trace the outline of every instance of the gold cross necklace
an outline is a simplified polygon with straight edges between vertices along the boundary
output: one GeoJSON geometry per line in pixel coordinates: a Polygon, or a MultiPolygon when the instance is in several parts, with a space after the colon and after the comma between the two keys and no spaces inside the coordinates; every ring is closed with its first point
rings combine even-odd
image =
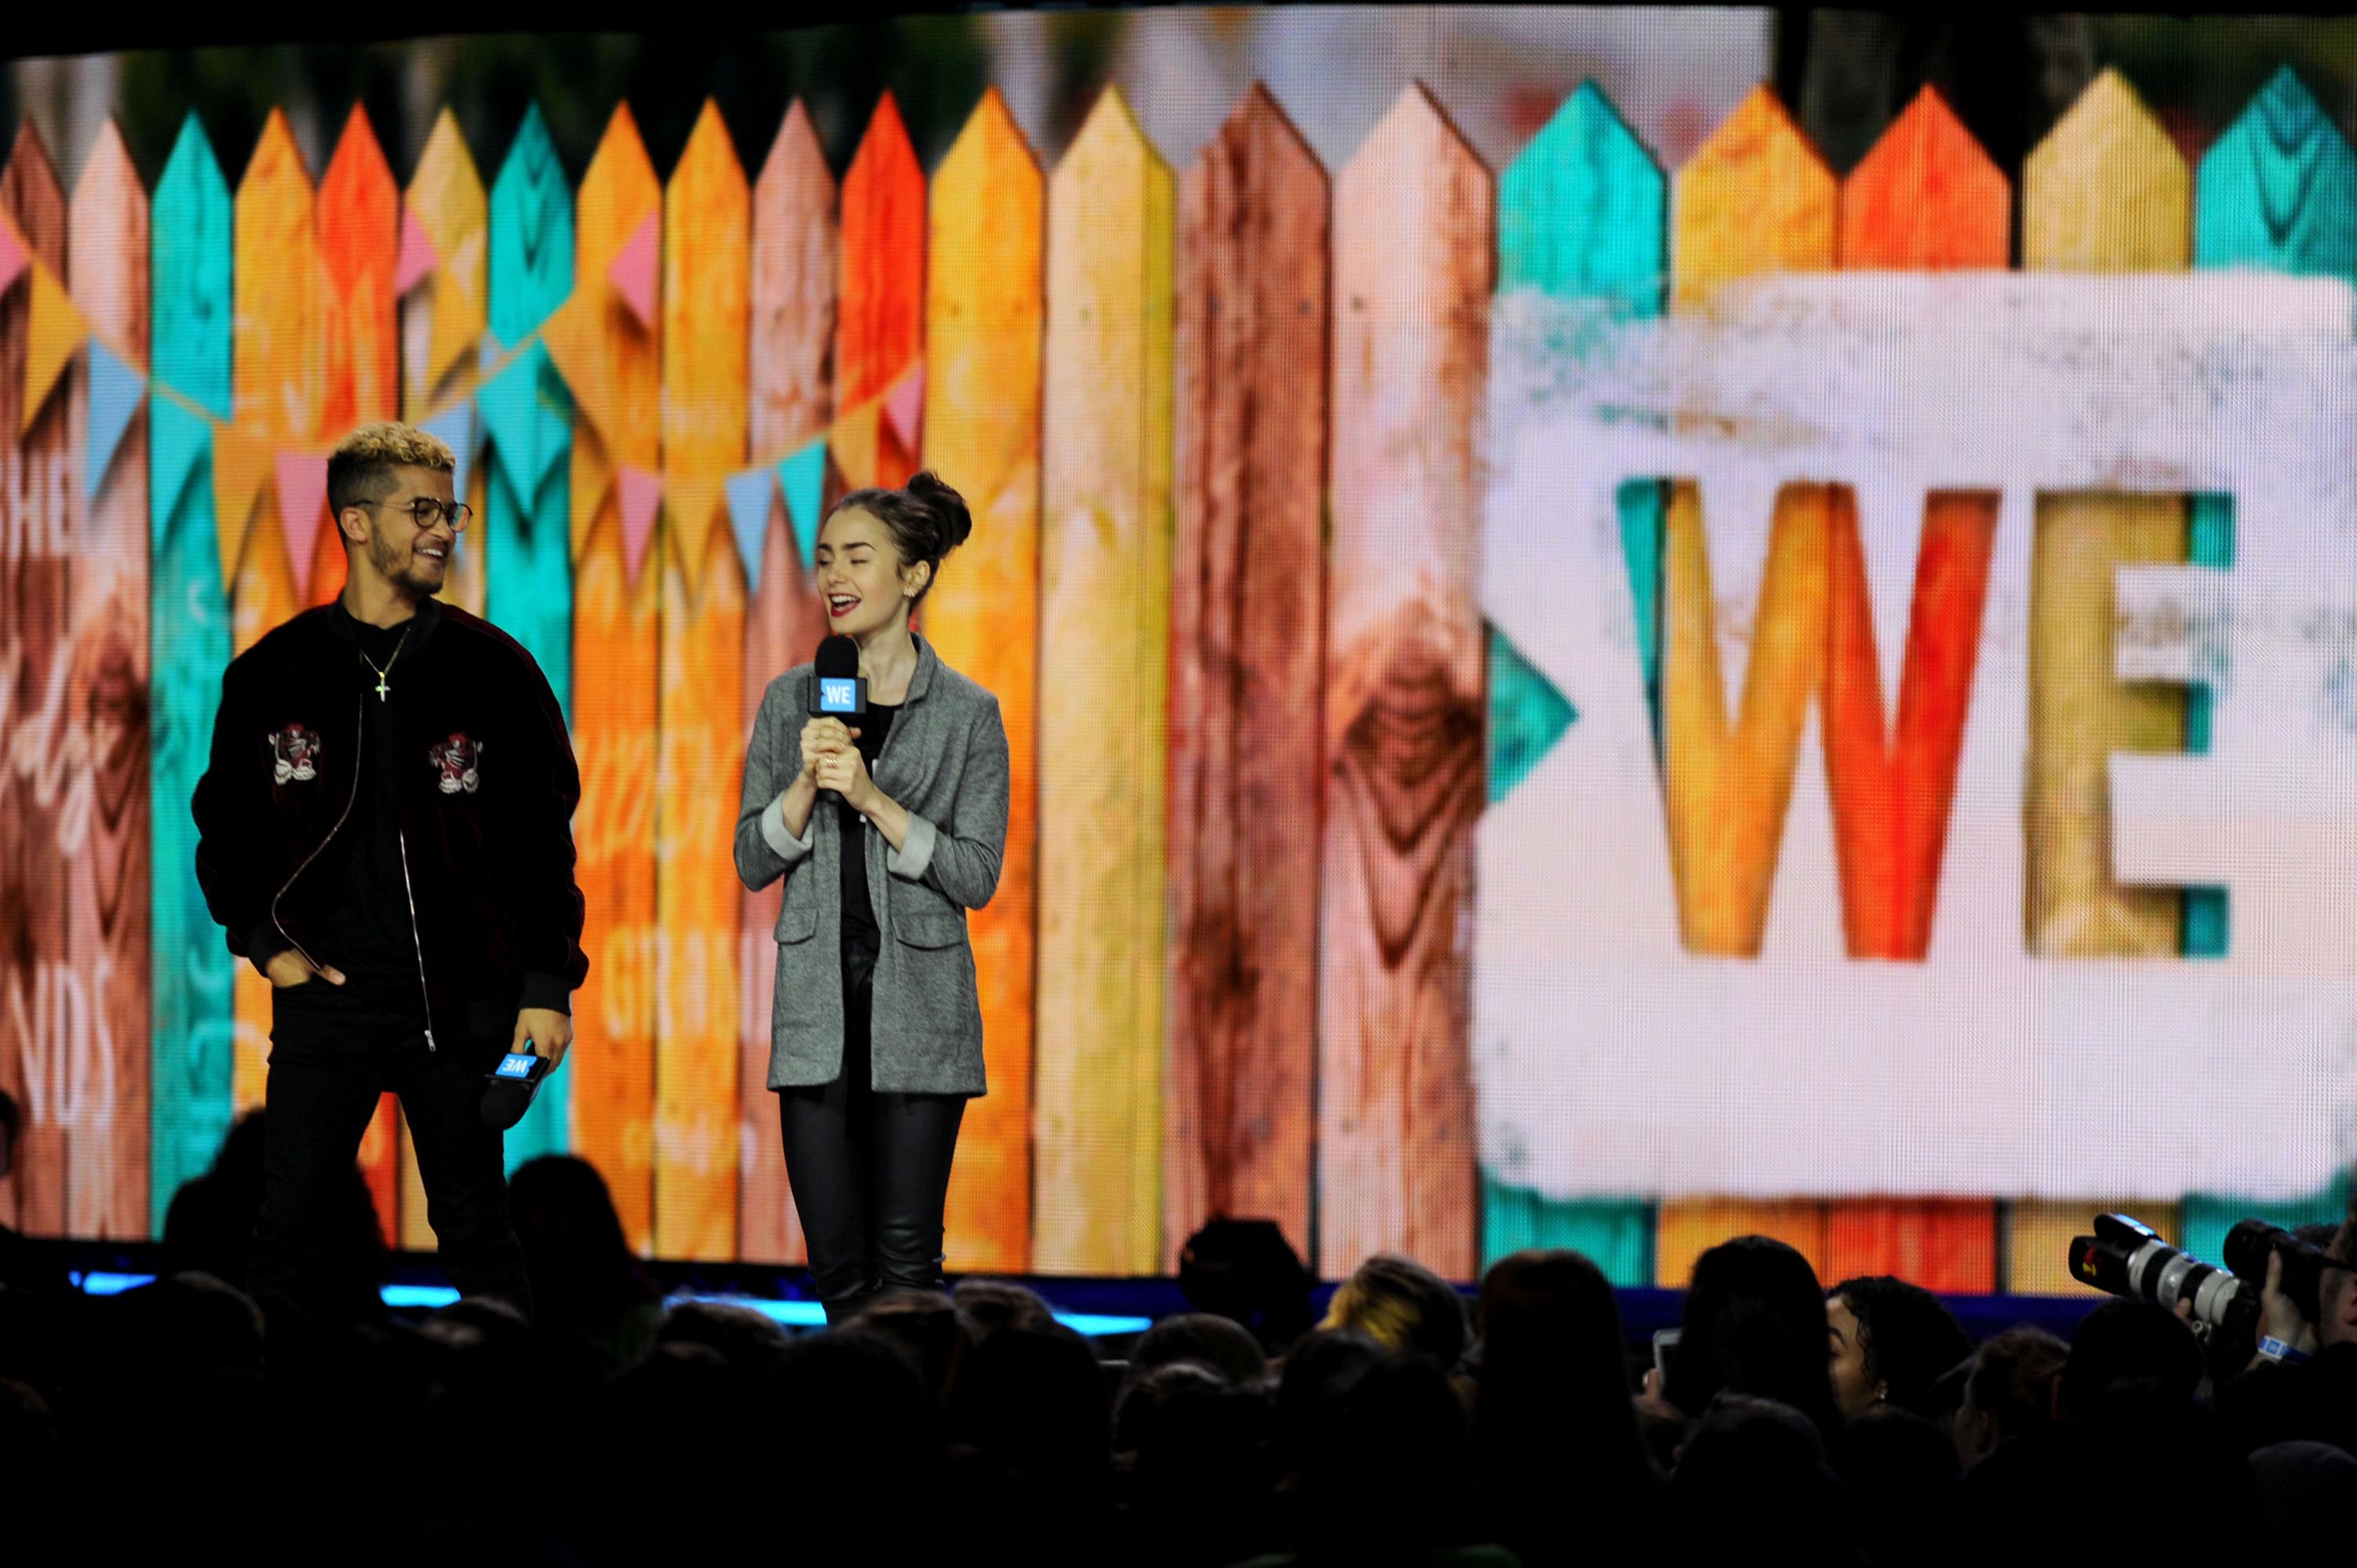
{"type": "Polygon", "coordinates": [[[383,666],[380,667],[369,657],[364,647],[359,649],[361,657],[371,669],[376,671],[378,678],[374,690],[382,703],[389,698],[387,679],[390,670],[404,646],[410,627],[405,626],[401,638],[383,666]]]}

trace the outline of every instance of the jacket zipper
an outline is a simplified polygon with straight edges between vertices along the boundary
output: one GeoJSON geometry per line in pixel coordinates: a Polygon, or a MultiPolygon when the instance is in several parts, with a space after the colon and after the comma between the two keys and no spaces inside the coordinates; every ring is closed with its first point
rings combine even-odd
{"type": "Polygon", "coordinates": [[[274,896],[271,904],[272,920],[281,936],[315,971],[319,967],[308,953],[286,930],[279,918],[279,904],[285,893],[333,839],[344,824],[356,800],[359,784],[365,715],[363,693],[359,699],[354,736],[354,767],[351,789],[343,811],[329,832],[298,865],[274,896]]]}
{"type": "Polygon", "coordinates": [[[416,921],[413,886],[406,857],[405,832],[397,827],[396,833],[404,874],[404,891],[421,986],[421,995],[426,1008],[425,1039],[430,1054],[437,1049],[431,1023],[430,990],[427,985],[421,938],[416,921]]]}

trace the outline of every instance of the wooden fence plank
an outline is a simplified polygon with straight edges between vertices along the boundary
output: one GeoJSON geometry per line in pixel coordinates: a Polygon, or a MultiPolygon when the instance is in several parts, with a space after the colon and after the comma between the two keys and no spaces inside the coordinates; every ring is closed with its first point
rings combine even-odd
{"type": "MultiPolygon", "coordinates": [[[[1878,518],[1880,527],[1906,529],[1918,542],[1900,690],[1888,702],[1857,498],[1846,487],[1833,491],[1827,661],[1822,714],[1850,957],[1921,962],[1928,952],[1964,729],[1969,710],[1999,502],[1995,493],[1934,492],[1921,518],[1878,518]]],[[[2003,269],[2009,262],[2011,192],[2005,179],[1933,89],[1924,89],[1842,186],[1841,261],[1846,270],[2003,269]]],[[[1830,1205],[1825,1283],[1860,1275],[1896,1274],[1932,1290],[1985,1294],[1996,1287],[1996,1210],[1994,1199],[1857,1199],[1830,1205]]]]}
{"type": "MultiPolygon", "coordinates": [[[[283,111],[274,110],[238,188],[236,256],[235,424],[271,451],[314,447],[320,426],[325,365],[319,322],[337,286],[320,250],[316,194],[283,111]]],[[[298,588],[274,482],[260,485],[231,591],[236,650],[241,653],[310,602],[298,588]]],[[[238,1102],[241,1108],[262,1101],[272,1006],[269,984],[249,963],[237,968],[239,1009],[238,1102]]],[[[360,1163],[388,1240],[399,1239],[398,1101],[385,1095],[361,1142],[360,1163]]],[[[366,211],[365,191],[374,184],[370,134],[348,164],[346,202],[366,211]]],[[[314,589],[324,571],[340,586],[341,551],[317,530],[312,530],[314,589]]],[[[397,385],[393,374],[376,366],[382,396],[390,400],[397,385]]],[[[352,406],[354,378],[340,377],[339,406],[352,406]]],[[[364,231],[347,211],[338,221],[364,231]]]]}
{"type": "MultiPolygon", "coordinates": [[[[832,346],[834,335],[837,275],[836,187],[806,107],[799,99],[791,105],[765,159],[752,197],[748,383],[748,452],[755,462],[769,462],[823,438],[833,413],[832,346]]],[[[782,880],[761,891],[741,893],[739,906],[739,1180],[737,1257],[749,1262],[802,1262],[806,1248],[784,1167],[776,1098],[768,1087],[776,961],[775,929],[783,893],[782,880]]],[[[747,596],[740,734],[748,741],[769,681],[811,656],[825,623],[782,496],[773,493],[759,581],[747,596]]],[[[819,519],[798,520],[813,534],[819,519]]]]}
{"type": "Polygon", "coordinates": [[[1039,669],[1056,672],[1039,690],[1038,1015],[1055,1022],[1035,1045],[1032,1268],[1042,1273],[1144,1274],[1159,1266],[1160,1063],[1163,1031],[1167,646],[1170,559],[1173,179],[1115,89],[1106,91],[1049,181],[1042,441],[1042,532],[1039,669]]]}
{"type": "Polygon", "coordinates": [[[928,252],[932,259],[926,311],[927,375],[922,425],[927,463],[966,498],[975,516],[974,535],[951,562],[922,609],[924,630],[944,660],[996,695],[1013,760],[1007,840],[993,903],[969,917],[984,1026],[987,1095],[968,1106],[948,1196],[949,1266],[973,1272],[1023,1272],[1030,1267],[1032,1072],[1035,1006],[1040,399],[1044,317],[1045,177],[996,88],[985,92],[934,176],[928,252]]]}
{"type": "Polygon", "coordinates": [[[1273,1219],[1305,1257],[1311,1248],[1317,1020],[1320,740],[1318,727],[1276,718],[1316,712],[1321,694],[1328,386],[1311,367],[1327,366],[1330,226],[1326,173],[1263,85],[1254,85],[1180,180],[1176,311],[1176,538],[1172,568],[1168,833],[1171,1026],[1165,1062],[1163,1267],[1175,1268],[1186,1239],[1215,1214],[1273,1219]]]}
{"type": "MultiPolygon", "coordinates": [[[[2288,66],[2276,74],[2204,156],[2197,171],[2193,202],[2193,263],[2196,267],[2238,267],[2357,281],[2357,154],[2288,66]]],[[[2185,1245],[2205,1258],[2217,1260],[2225,1230],[2245,1215],[2261,1214],[2285,1227],[2341,1218],[2348,1198],[2348,1178],[2338,1175],[2317,1192],[2292,1202],[2262,1205],[2230,1194],[2196,1193],[2184,1198],[2185,1245]]],[[[2201,494],[2191,499],[2187,556],[2196,564],[2230,568],[2236,559],[2233,498],[2201,494]]],[[[2180,947],[2189,957],[2222,957],[2228,951],[2231,909],[2222,888],[2190,888],[2180,947]]],[[[2204,686],[2188,690],[2188,746],[2197,753],[2210,750],[2212,693],[2204,686]]]]}
{"type": "MultiPolygon", "coordinates": [[[[414,424],[429,419],[469,395],[479,380],[479,345],[486,317],[489,230],[488,201],[479,174],[453,112],[446,106],[436,122],[402,200],[403,222],[416,224],[428,238],[438,263],[399,301],[402,417],[414,424]]],[[[439,597],[480,615],[487,610],[486,533],[491,521],[484,466],[470,469],[468,500],[478,510],[477,527],[456,542],[439,597]]],[[[543,1119],[552,1081],[535,1098],[532,1119],[543,1119]]],[[[518,1141],[512,1132],[507,1141],[511,1154],[518,1141]]],[[[503,628],[524,640],[514,626],[503,628]]]]}
{"type": "MultiPolygon", "coordinates": [[[[319,382],[316,443],[331,444],[361,423],[395,418],[401,408],[399,313],[393,285],[400,242],[402,196],[364,110],[356,103],[318,187],[317,220],[322,270],[315,306],[319,382]]],[[[323,605],[340,592],[346,571],[340,533],[322,501],[307,602],[323,605]]]]}
{"type": "MultiPolygon", "coordinates": [[[[464,307],[447,295],[471,295],[478,319],[484,288],[486,200],[481,180],[452,113],[447,106],[438,116],[407,188],[390,217],[396,226],[392,256],[398,258],[402,227],[414,222],[427,234],[442,264],[405,295],[393,298],[393,260],[386,259],[380,269],[355,257],[339,258],[328,219],[332,188],[353,247],[384,244],[373,182],[352,181],[349,195],[337,183],[341,150],[321,185],[322,246],[328,252],[331,295],[339,268],[351,272],[358,295],[345,308],[374,328],[376,318],[368,306],[381,292],[397,312],[400,414],[411,424],[422,423],[470,390],[476,377],[476,355],[461,355],[455,364],[436,364],[436,319],[464,307]]],[[[405,1115],[400,1118],[401,1246],[425,1251],[436,1246],[405,1115]]],[[[480,530],[456,540],[439,597],[479,615],[485,610],[486,585],[480,530]]],[[[320,436],[331,443],[358,418],[338,424],[331,390],[320,436]]],[[[481,464],[470,470],[467,501],[485,511],[481,464]]],[[[350,381],[374,372],[373,356],[356,356],[350,381]]],[[[535,1099],[533,1118],[544,1117],[550,1084],[535,1099]]],[[[511,1156],[522,1128],[506,1138],[511,1156]]],[[[347,128],[346,145],[356,146],[355,129],[347,128]]],[[[337,380],[332,358],[328,380],[337,380]]]]}
{"type": "MultiPolygon", "coordinates": [[[[568,721],[573,712],[574,584],[570,542],[572,399],[542,348],[534,347],[533,465],[541,470],[536,485],[515,482],[506,463],[480,461],[473,471],[483,513],[466,548],[486,564],[485,613],[533,655],[568,721]]],[[[490,330],[499,341],[511,345],[532,335],[572,293],[576,271],[573,197],[537,105],[529,108],[496,178],[488,218],[490,258],[479,273],[490,330]]],[[[531,1110],[505,1141],[510,1170],[533,1156],[569,1149],[573,1072],[561,1072],[544,1082],[531,1110]]],[[[443,253],[449,283],[463,294],[469,242],[463,238],[443,253]]],[[[472,352],[460,356],[446,381],[457,385],[471,381],[472,352]]],[[[445,339],[460,336],[470,317],[436,329],[445,339]]],[[[442,296],[436,307],[459,308],[442,296]]]]}
{"type": "MultiPolygon", "coordinates": [[[[1660,316],[1667,272],[1666,179],[1655,160],[1591,82],[1578,88],[1501,177],[1499,220],[1500,294],[1522,290],[1603,304],[1616,320],[1660,316]]],[[[1524,1247],[1571,1248],[1589,1256],[1617,1285],[1652,1283],[1654,1205],[1641,1198],[1550,1201],[1503,1167],[1482,1172],[1482,1240],[1485,1262],[1524,1247]]],[[[1663,497],[1659,483],[1624,484],[1618,502],[1638,646],[1657,736],[1659,733],[1659,590],[1663,497]]],[[[1493,625],[1491,629],[1487,805],[1495,808],[1510,788],[1546,788],[1534,779],[1515,784],[1501,751],[1523,728],[1521,709],[1554,691],[1499,679],[1499,671],[1516,656],[1493,625]]],[[[1494,1025],[1485,1019],[1490,965],[1513,962],[1515,927],[1530,917],[1477,874],[1475,1038],[1518,1026],[1498,1006],[1494,1025]]],[[[1546,817],[1557,807],[1542,795],[1512,815],[1485,811],[1480,832],[1482,858],[1527,854],[1526,811],[1546,817]]]]}
{"type": "Polygon", "coordinates": [[[638,320],[608,284],[608,266],[647,220],[660,218],[662,192],[627,104],[617,108],[576,194],[576,290],[587,305],[606,429],[584,413],[575,421],[571,462],[571,519],[575,543],[574,729],[584,789],[574,828],[580,858],[576,875],[587,906],[584,942],[592,965],[585,987],[576,994],[572,1144],[604,1174],[631,1246],[644,1254],[653,1249],[654,941],[656,902],[652,780],[656,759],[658,572],[630,572],[621,532],[617,478],[622,464],[652,472],[661,459],[659,334],[638,320]]]}
{"type": "Polygon", "coordinates": [[[928,251],[932,260],[924,328],[928,366],[922,424],[928,464],[968,499],[976,527],[924,604],[923,629],[943,659],[996,695],[1014,762],[1007,840],[994,902],[968,918],[983,1016],[988,1095],[968,1106],[947,1204],[949,1266],[965,1271],[1023,1272],[1030,1262],[1030,1147],[1037,862],[1037,739],[1041,348],[1043,323],[1045,177],[996,89],[986,91],[934,176],[928,251]]]}
{"type": "MultiPolygon", "coordinates": [[[[2115,751],[2183,749],[2187,735],[2184,689],[2117,681],[2115,659],[2115,575],[2121,565],[2185,560],[2187,508],[2178,497],[2114,494],[2040,496],[2033,544],[2029,660],[2040,675],[2030,690],[2027,819],[2028,945],[2039,956],[2073,958],[2176,955],[2184,897],[2179,889],[2119,886],[2111,876],[2108,759],[2115,751]]],[[[2022,266],[2037,270],[2103,273],[2181,271],[2190,260],[2191,181],[2182,156],[2124,79],[2109,70],[2093,82],[2029,156],[2022,179],[2022,266]]],[[[2084,1228],[2096,1200],[2023,1202],[2013,1208],[2006,1285],[2016,1291],[2061,1290],[2069,1276],[2061,1249],[2049,1243],[2053,1225],[2084,1228]]]]}
{"type": "MultiPolygon", "coordinates": [[[[74,659],[68,684],[68,712],[81,716],[90,747],[86,839],[73,861],[68,900],[72,967],[92,1026],[74,1046],[90,1065],[67,1081],[90,1086],[74,1093],[68,1192],[68,1230],[78,1238],[145,1239],[148,1224],[150,929],[148,438],[145,422],[135,416],[97,480],[70,567],[74,659]]],[[[149,203],[116,124],[109,120],[91,146],[70,201],[70,292],[94,334],[128,364],[149,363],[149,203]]],[[[70,406],[77,423],[67,446],[79,470],[89,464],[87,357],[70,406]]]]}
{"type": "MultiPolygon", "coordinates": [[[[0,1184],[0,1221],[34,1236],[62,1236],[67,1226],[70,1127],[63,1035],[74,1011],[63,839],[70,825],[57,778],[14,762],[24,727],[48,721],[63,728],[62,698],[71,654],[71,564],[85,519],[72,448],[74,381],[62,377],[38,409],[26,409],[26,363],[31,336],[33,277],[28,271],[0,301],[0,460],[8,469],[0,484],[0,680],[11,681],[22,718],[11,717],[11,759],[0,772],[0,1086],[15,1096],[25,1119],[12,1183],[0,1184]]],[[[0,179],[0,208],[16,225],[32,256],[61,279],[69,273],[68,204],[47,149],[29,119],[23,122],[0,179]]]]}
{"type": "Polygon", "coordinates": [[[1375,1251],[1405,1251],[1453,1281],[1472,1279],[1478,1265],[1478,1178],[1469,1043],[1475,834],[1483,795],[1484,647],[1478,605],[1479,479],[1476,452],[1495,262],[1492,177],[1422,86],[1409,88],[1338,176],[1334,190],[1330,476],[1331,535],[1325,684],[1319,981],[1317,1269],[1338,1278],[1375,1251]]]}
{"type": "Polygon", "coordinates": [[[914,472],[914,456],[881,422],[876,401],[923,355],[927,230],[925,180],[894,98],[888,91],[881,99],[844,178],[841,192],[841,266],[835,353],[836,410],[845,422],[835,436],[836,459],[849,486],[899,486],[914,472]]]}
{"type": "MultiPolygon", "coordinates": [[[[207,763],[222,671],[231,653],[231,607],[221,569],[205,419],[163,392],[150,395],[152,568],[150,732],[153,948],[147,1229],[160,1235],[167,1208],[181,1182],[205,1170],[229,1125],[232,1103],[235,964],[211,919],[194,875],[195,831],[188,805],[207,763]]],[[[153,211],[153,376],[203,408],[225,416],[231,407],[233,211],[230,192],[199,119],[192,113],[184,122],[156,191],[153,211]]]]}
{"type": "MultiPolygon", "coordinates": [[[[241,433],[270,445],[309,445],[317,426],[317,368],[313,321],[318,272],[311,184],[283,111],[272,112],[238,187],[236,208],[234,422],[241,433]]],[[[236,563],[231,583],[234,652],[241,653],[300,608],[273,484],[264,482],[254,495],[231,500],[238,513],[219,520],[234,544],[227,559],[236,563]]],[[[235,1105],[240,1112],[263,1102],[273,1004],[268,983],[247,962],[236,965],[237,1029],[235,1105]]],[[[392,1211],[392,1194],[373,1187],[382,1219],[392,1211]]],[[[215,470],[221,472],[225,447],[216,442],[215,470]]]]}
{"type": "Polygon", "coordinates": [[[657,779],[658,1015],[656,1055],[655,1239],[661,1256],[720,1261],[735,1256],[737,1226],[738,895],[730,837],[742,769],[744,577],[725,510],[724,479],[747,460],[750,199],[747,180],[716,102],[707,100],[666,192],[662,257],[662,456],[666,499],[662,537],[661,730],[657,779]]]}
{"type": "MultiPolygon", "coordinates": [[[[1765,929],[1769,892],[1810,705],[1821,687],[1825,636],[1826,492],[1823,486],[1789,486],[1776,499],[1762,565],[1709,550],[1698,488],[1686,478],[1673,484],[1665,523],[1663,686],[1665,796],[1684,936],[1689,952],[1756,955],[1765,929]],[[1717,628],[1725,625],[1754,627],[1732,723],[1717,628]]],[[[1767,272],[1830,268],[1836,248],[1835,182],[1767,88],[1748,97],[1677,175],[1673,196],[1673,303],[1680,312],[1704,308],[1719,285],[1767,272]]],[[[1820,1201],[1740,1201],[1705,1197],[1663,1202],[1656,1239],[1656,1283],[1683,1286],[1699,1251],[1734,1234],[1773,1235],[1797,1247],[1822,1272],[1826,1257],[1826,1207],[1820,1201]]],[[[1734,519],[1723,532],[1743,537],[1750,520],[1734,519]]]]}

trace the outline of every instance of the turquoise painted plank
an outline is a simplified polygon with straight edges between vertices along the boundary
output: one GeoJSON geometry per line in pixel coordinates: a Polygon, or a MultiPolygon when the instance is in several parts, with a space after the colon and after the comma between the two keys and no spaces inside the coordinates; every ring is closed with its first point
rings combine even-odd
{"type": "MultiPolygon", "coordinates": [[[[1506,170],[1500,183],[1500,292],[1534,290],[1549,296],[1596,302],[1598,337],[1566,346],[1568,353],[1598,344],[1616,322],[1658,316],[1663,308],[1667,271],[1666,179],[1654,159],[1593,83],[1583,83],[1506,170]]],[[[1485,1262],[1525,1247],[1568,1247],[1588,1255],[1617,1284],[1641,1285],[1652,1283],[1653,1206],[1641,1199],[1557,1202],[1491,1179],[1483,1177],[1483,1251],[1485,1262]]],[[[1619,504],[1643,674],[1658,752],[1661,712],[1659,638],[1663,493],[1659,482],[1641,481],[1622,486],[1619,504]]],[[[1491,682],[1490,778],[1500,793],[1536,758],[1520,756],[1545,703],[1525,682],[1491,682]]]]}
{"type": "Polygon", "coordinates": [[[1489,738],[1487,777],[1487,802],[1493,805],[1506,798],[1515,785],[1527,776],[1578,716],[1576,708],[1553,682],[1534,668],[1495,626],[1488,628],[1489,738]]]}
{"type": "MultiPolygon", "coordinates": [[[[2287,67],[2280,70],[2204,156],[2196,173],[2193,263],[2198,268],[2241,267],[2357,281],[2357,155],[2296,74],[2287,67]]],[[[2346,1173],[2337,1173],[2321,1190],[2296,1202],[2263,1206],[2220,1194],[2190,1194],[2183,1207],[2189,1250],[2215,1260],[2225,1230],[2236,1219],[2255,1213],[2287,1226],[2340,1218],[2347,1199],[2346,1173]]],[[[2195,497],[2189,516],[2189,555],[2196,563],[2228,567],[2234,564],[2234,518],[2232,496],[2206,495],[2195,497]]],[[[2182,950],[2189,957],[2223,956],[2229,950],[2232,913],[2224,888],[2189,889],[2182,950]]],[[[2190,693],[2189,750],[2206,753],[2211,741],[2211,693],[2198,686],[2190,693]]]]}
{"type": "Polygon", "coordinates": [[[2190,1195],[2183,1201],[2183,1248],[2195,1256],[2212,1262],[2222,1261],[2225,1236],[2233,1224],[2248,1217],[2264,1219],[2288,1230],[2304,1224],[2340,1221],[2346,1212],[2350,1185],[2344,1173],[2316,1194],[2281,1202],[2256,1202],[2212,1194],[2190,1195]]]}
{"type": "MultiPolygon", "coordinates": [[[[525,647],[540,663],[570,725],[573,647],[569,462],[574,414],[569,392],[538,347],[535,447],[546,462],[543,478],[531,497],[518,494],[506,463],[488,462],[484,534],[487,615],[525,647]]],[[[576,269],[573,197],[537,105],[531,106],[490,191],[488,315],[492,332],[503,343],[516,343],[540,326],[573,291],[576,269]]],[[[529,1113],[505,1140],[510,1169],[536,1155],[568,1148],[570,1075],[561,1072],[547,1080],[529,1113]]]]}
{"type": "MultiPolygon", "coordinates": [[[[194,875],[195,832],[188,804],[207,761],[222,672],[231,657],[231,612],[221,572],[207,422],[160,390],[151,394],[151,682],[152,979],[150,1198],[152,1232],[160,1235],[170,1200],[181,1183],[209,1166],[231,1118],[234,961],[210,918],[194,875]]],[[[152,371],[157,382],[227,416],[231,404],[233,227],[231,194],[200,124],[189,116],[155,193],[152,226],[152,371]]]]}
{"type": "Polygon", "coordinates": [[[152,246],[151,295],[153,374],[164,384],[225,420],[231,416],[233,206],[231,193],[199,121],[193,113],[186,119],[156,192],[152,246]]]}

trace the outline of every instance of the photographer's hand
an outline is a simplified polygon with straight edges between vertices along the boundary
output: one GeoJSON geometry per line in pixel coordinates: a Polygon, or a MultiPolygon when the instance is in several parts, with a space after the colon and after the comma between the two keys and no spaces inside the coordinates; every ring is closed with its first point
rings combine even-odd
{"type": "Polygon", "coordinates": [[[2261,1294],[2261,1337],[2277,1340],[2306,1355],[2313,1355],[2319,1346],[2314,1329],[2281,1288],[2283,1255],[2276,1251],[2269,1256],[2266,1274],[2261,1294]]]}

